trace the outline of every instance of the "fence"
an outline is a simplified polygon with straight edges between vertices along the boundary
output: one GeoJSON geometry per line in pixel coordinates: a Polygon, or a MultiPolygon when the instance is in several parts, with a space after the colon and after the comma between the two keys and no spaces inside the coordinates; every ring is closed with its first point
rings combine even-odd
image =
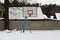
{"type": "MultiPolygon", "coordinates": [[[[31,30],[60,30],[60,21],[58,20],[29,20],[31,21],[27,21],[26,26],[26,28],[27,30],[31,28],[31,30]]],[[[10,30],[15,29],[19,29],[17,30],[22,29],[22,24],[23,20],[9,20],[9,28],[10,30]]],[[[3,30],[4,28],[4,21],[2,20],[0,20],[0,30],[3,30]]]]}

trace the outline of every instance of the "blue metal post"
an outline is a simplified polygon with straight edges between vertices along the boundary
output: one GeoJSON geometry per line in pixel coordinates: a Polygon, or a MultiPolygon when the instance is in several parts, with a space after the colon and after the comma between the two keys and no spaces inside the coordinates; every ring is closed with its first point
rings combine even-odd
{"type": "Polygon", "coordinates": [[[23,22],[22,28],[23,34],[25,31],[26,23],[27,17],[28,16],[26,16],[23,22]]]}

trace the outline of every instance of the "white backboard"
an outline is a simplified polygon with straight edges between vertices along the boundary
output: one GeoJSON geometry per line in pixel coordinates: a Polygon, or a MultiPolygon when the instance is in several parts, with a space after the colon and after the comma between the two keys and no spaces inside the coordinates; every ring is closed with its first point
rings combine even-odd
{"type": "MultiPolygon", "coordinates": [[[[25,17],[23,16],[27,16],[27,19],[44,19],[43,13],[40,7],[11,7],[9,9],[9,19],[24,19],[25,17]],[[29,10],[33,10],[33,12],[33,14],[32,17],[29,17],[28,12],[28,11],[29,10]],[[28,9],[26,8],[30,8],[28,9]]],[[[30,13],[32,13],[32,12],[29,12],[30,13]]]]}

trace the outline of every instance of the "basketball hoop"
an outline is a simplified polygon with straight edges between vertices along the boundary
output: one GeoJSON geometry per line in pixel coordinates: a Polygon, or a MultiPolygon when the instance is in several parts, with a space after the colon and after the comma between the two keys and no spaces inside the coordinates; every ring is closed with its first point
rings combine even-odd
{"type": "Polygon", "coordinates": [[[31,17],[33,13],[33,11],[32,10],[28,10],[28,14],[30,18],[31,17]]]}
{"type": "Polygon", "coordinates": [[[32,14],[29,14],[29,16],[30,18],[32,14]]]}

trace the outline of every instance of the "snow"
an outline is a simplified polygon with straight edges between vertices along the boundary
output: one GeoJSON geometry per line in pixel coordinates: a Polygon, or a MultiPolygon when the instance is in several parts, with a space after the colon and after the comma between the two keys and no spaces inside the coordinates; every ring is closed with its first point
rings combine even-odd
{"type": "Polygon", "coordinates": [[[54,19],[54,16],[50,16],[51,19],[54,19]]]}
{"type": "Polygon", "coordinates": [[[1,20],[5,18],[0,18],[0,20],[1,20]]]}
{"type": "Polygon", "coordinates": [[[55,14],[57,18],[57,20],[60,20],[60,13],[55,13],[55,14]]]}
{"type": "Polygon", "coordinates": [[[22,33],[20,29],[19,31],[13,30],[9,31],[11,30],[3,30],[5,31],[0,31],[0,40],[60,40],[60,30],[32,30],[31,32],[28,30],[25,31],[25,33],[22,33]]]}
{"type": "Polygon", "coordinates": [[[49,18],[44,14],[42,15],[46,18],[49,18]]]}

